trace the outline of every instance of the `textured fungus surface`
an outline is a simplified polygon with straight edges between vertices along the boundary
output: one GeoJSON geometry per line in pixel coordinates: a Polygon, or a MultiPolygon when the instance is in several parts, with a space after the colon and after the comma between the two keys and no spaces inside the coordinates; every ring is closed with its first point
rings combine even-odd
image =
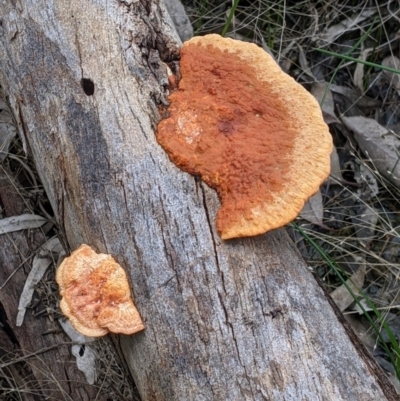
{"type": "Polygon", "coordinates": [[[130,290],[125,272],[121,266],[108,254],[97,254],[91,247],[83,244],[59,265],[56,276],[62,298],[60,305],[61,310],[68,318],[77,331],[85,335],[94,337],[103,336],[109,332],[131,334],[144,329],[140,316],[130,297],[130,290]]]}
{"type": "Polygon", "coordinates": [[[178,90],[170,96],[169,117],[161,121],[158,127],[157,139],[177,166],[189,173],[201,176],[202,180],[217,191],[221,201],[221,207],[217,216],[217,230],[223,239],[260,234],[288,223],[296,217],[309,197],[315,193],[329,173],[332,141],[328,128],[324,122],[318,103],[304,88],[283,72],[270,56],[255,45],[221,37],[217,35],[194,38],[184,44],[181,53],[181,79],[178,90]]]}

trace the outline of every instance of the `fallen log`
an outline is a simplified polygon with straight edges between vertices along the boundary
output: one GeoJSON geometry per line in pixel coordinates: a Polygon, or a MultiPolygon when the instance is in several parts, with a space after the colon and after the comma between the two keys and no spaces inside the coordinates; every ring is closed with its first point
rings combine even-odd
{"type": "Polygon", "coordinates": [[[283,230],[251,238],[222,241],[215,231],[214,223],[218,202],[216,194],[197,179],[177,169],[156,142],[154,131],[160,119],[158,106],[167,102],[168,80],[164,63],[174,70],[178,64],[180,43],[162,3],[158,1],[40,1],[22,0],[17,3],[7,2],[0,11],[0,82],[8,94],[26,150],[32,153],[58,222],[71,250],[86,242],[99,252],[111,254],[128,271],[135,301],[146,325],[145,331],[133,336],[119,336],[117,340],[143,400],[377,400],[394,400],[398,397],[381,370],[350,332],[308,269],[283,230]]]}

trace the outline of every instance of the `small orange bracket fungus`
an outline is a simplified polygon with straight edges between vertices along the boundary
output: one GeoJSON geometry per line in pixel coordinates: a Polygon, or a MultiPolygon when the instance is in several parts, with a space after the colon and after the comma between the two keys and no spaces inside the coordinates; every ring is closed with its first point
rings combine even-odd
{"type": "Polygon", "coordinates": [[[319,187],[329,174],[332,139],[317,102],[300,84],[283,72],[270,55],[256,45],[225,38],[213,34],[190,39],[182,46],[180,68],[181,78],[178,89],[170,95],[169,117],[161,121],[158,127],[157,140],[177,166],[188,173],[200,176],[202,180],[217,191],[221,201],[221,207],[217,215],[217,230],[222,239],[258,235],[287,224],[297,216],[307,199],[318,191],[319,187]]]}
{"type": "Polygon", "coordinates": [[[109,254],[97,254],[90,246],[83,244],[61,263],[56,272],[56,280],[60,288],[61,299],[60,307],[64,315],[66,315],[76,330],[86,336],[95,337],[103,336],[109,332],[131,334],[145,329],[140,316],[130,296],[130,290],[125,271],[109,254]]]}

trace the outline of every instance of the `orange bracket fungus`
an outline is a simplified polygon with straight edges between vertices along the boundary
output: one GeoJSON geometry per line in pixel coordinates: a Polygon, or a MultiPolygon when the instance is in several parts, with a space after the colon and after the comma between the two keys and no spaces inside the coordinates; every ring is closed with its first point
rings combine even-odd
{"type": "Polygon", "coordinates": [[[131,334],[145,329],[140,316],[131,299],[129,286],[125,271],[109,254],[97,254],[90,246],[83,244],[61,263],[56,272],[56,280],[60,288],[61,299],[60,306],[63,314],[67,316],[76,330],[86,336],[95,337],[103,336],[109,332],[131,334]]]}
{"type": "Polygon", "coordinates": [[[217,230],[222,239],[258,235],[287,224],[296,217],[303,207],[306,200],[316,192],[329,173],[332,139],[317,102],[300,84],[283,72],[270,55],[256,45],[212,35],[193,38],[184,44],[181,51],[180,71],[181,77],[178,89],[170,95],[169,117],[159,122],[157,140],[177,166],[188,173],[200,176],[202,180],[217,191],[221,201],[221,207],[217,215],[217,230]]]}

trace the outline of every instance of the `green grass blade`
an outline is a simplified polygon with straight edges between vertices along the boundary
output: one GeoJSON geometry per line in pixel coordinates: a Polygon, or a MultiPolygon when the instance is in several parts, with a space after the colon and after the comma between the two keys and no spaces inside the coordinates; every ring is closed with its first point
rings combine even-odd
{"type": "Polygon", "coordinates": [[[319,49],[315,48],[314,50],[318,51],[318,52],[342,59],[348,61],[350,61],[363,64],[367,66],[377,68],[386,71],[398,74],[400,74],[400,70],[394,68],[388,67],[378,64],[366,61],[360,60],[356,58],[350,56],[332,52],[323,49],[319,49]]]}
{"type": "Polygon", "coordinates": [[[222,32],[221,35],[223,37],[225,36],[228,30],[232,20],[237,7],[239,3],[239,0],[234,0],[232,7],[227,20],[225,24],[222,32]]]}
{"type": "Polygon", "coordinates": [[[320,255],[328,264],[338,277],[342,284],[343,284],[362,311],[379,339],[382,347],[385,351],[392,364],[395,369],[397,377],[400,378],[400,347],[393,333],[381,314],[376,308],[363,291],[359,290],[360,294],[372,310],[388,336],[391,345],[396,355],[396,359],[384,340],[379,328],[363,305],[358,299],[358,295],[354,293],[347,283],[340,270],[324,251],[323,251],[313,239],[309,237],[307,233],[302,230],[296,223],[292,223],[295,229],[299,231],[304,238],[315,248],[320,255]]]}

